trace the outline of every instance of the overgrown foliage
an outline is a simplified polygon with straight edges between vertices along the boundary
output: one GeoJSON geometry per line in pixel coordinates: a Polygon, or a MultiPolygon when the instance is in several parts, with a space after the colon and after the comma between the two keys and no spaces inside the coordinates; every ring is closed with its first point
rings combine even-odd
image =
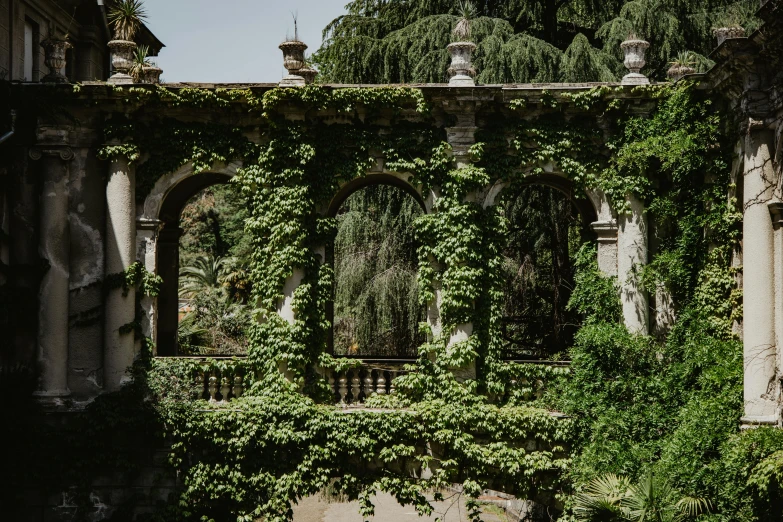
{"type": "MultiPolygon", "coordinates": [[[[245,160],[234,186],[248,200],[246,230],[252,239],[253,320],[248,359],[242,373],[247,392],[227,408],[192,399],[193,362],[173,360],[143,361],[138,382],[148,387],[132,401],[152,396],[155,417],[172,441],[171,461],[185,485],[174,514],[187,520],[286,520],[293,500],[328,486],[361,502],[364,516],[371,514],[370,493],[382,489],[428,513],[424,489],[459,482],[472,498],[488,486],[555,503],[552,494],[567,499],[600,473],[622,473],[635,483],[651,473],[666,477],[680,494],[712,500],[717,520],[770,520],[779,499],[779,432],[768,429],[737,435],[740,407],[741,348],[724,327],[731,319],[725,279],[731,275],[728,256],[711,257],[710,251],[730,252],[736,238],[736,209],[724,203],[729,181],[719,119],[710,117],[715,110],[691,84],[641,90],[658,104],[649,117],[628,116],[605,88],[557,99],[545,92],[535,99],[514,101],[470,150],[471,161],[457,168],[443,130],[434,124],[422,93],[414,89],[273,89],[260,96],[247,92],[140,93],[134,103],[231,104],[240,99],[257,114],[264,138],[255,144],[234,128],[229,139],[195,123],[164,146],[146,141],[131,119],[124,126],[122,150],[147,152],[139,171],[162,172],[197,157],[207,166],[216,158],[245,160]],[[497,206],[484,207],[473,195],[496,180],[519,182],[529,175],[543,175],[547,164],[556,164],[577,188],[602,188],[620,208],[628,192],[646,200],[650,209],[676,205],[677,226],[662,229],[659,255],[667,255],[687,288],[673,294],[679,320],[664,341],[631,334],[618,322],[620,309],[613,280],[600,276],[588,246],[578,250],[571,307],[586,318],[571,352],[571,370],[503,364],[498,334],[503,302],[502,251],[509,222],[497,206]],[[430,331],[409,374],[397,379],[398,395],[372,398],[368,404],[392,410],[345,413],[331,405],[325,381],[313,368],[341,368],[341,362],[325,354],[329,327],[327,311],[335,273],[319,252],[336,235],[337,221],[320,213],[341,183],[363,176],[377,166],[379,155],[388,170],[411,173],[410,183],[426,191],[439,188],[432,212],[416,220],[421,303],[431,302],[439,291],[441,319],[430,331]],[[276,313],[287,279],[302,279],[293,294],[294,316],[290,322],[276,313]],[[527,402],[550,380],[556,391],[535,401],[568,412],[574,420],[562,420],[527,402]],[[602,135],[591,128],[588,111],[600,112],[613,123],[602,135]],[[458,343],[448,343],[451,333],[469,322],[474,334],[458,343]],[[305,119],[286,119],[280,107],[293,108],[305,119]],[[329,124],[312,114],[320,109],[334,115],[329,124]],[[613,156],[595,144],[611,139],[613,156]],[[426,468],[433,472],[428,479],[414,478],[426,468]],[[565,105],[574,113],[565,119],[565,105]]],[[[671,283],[668,272],[659,268],[648,277],[655,285],[671,283]]]]}

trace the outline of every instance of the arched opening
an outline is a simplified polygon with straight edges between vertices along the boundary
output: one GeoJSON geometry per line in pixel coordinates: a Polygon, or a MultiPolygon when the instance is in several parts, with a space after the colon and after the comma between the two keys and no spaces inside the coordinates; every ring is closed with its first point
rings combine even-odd
{"type": "Polygon", "coordinates": [[[352,187],[352,192],[345,191],[338,195],[330,210],[337,220],[337,233],[329,255],[335,270],[333,301],[330,312],[332,319],[331,345],[334,355],[350,357],[403,358],[415,357],[423,338],[419,331],[419,323],[425,319],[425,309],[419,302],[417,282],[418,262],[417,254],[418,248],[414,230],[414,220],[425,213],[423,202],[418,194],[399,183],[375,180],[375,184],[363,183],[352,187]]]}
{"type": "Polygon", "coordinates": [[[505,359],[545,359],[564,356],[573,339],[581,319],[568,305],[574,283],[573,257],[584,242],[591,240],[593,236],[588,225],[597,219],[595,211],[585,196],[573,192],[568,180],[552,176],[526,179],[505,189],[500,201],[509,224],[508,236],[503,251],[503,277],[506,281],[500,330],[505,359]]]}
{"type": "Polygon", "coordinates": [[[249,296],[250,288],[246,267],[250,248],[243,231],[247,210],[239,194],[228,183],[230,176],[214,173],[206,173],[187,177],[169,191],[162,203],[159,216],[163,224],[158,236],[157,261],[158,274],[164,279],[158,299],[157,355],[227,355],[245,353],[247,316],[243,309],[249,296]]]}

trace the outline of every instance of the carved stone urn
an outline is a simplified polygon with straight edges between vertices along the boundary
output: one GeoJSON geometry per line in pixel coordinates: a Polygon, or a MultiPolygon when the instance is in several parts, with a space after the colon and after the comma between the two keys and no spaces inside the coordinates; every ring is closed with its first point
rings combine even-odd
{"type": "Polygon", "coordinates": [[[471,62],[473,50],[477,47],[473,42],[455,42],[448,45],[447,49],[451,57],[451,64],[449,68],[449,74],[453,74],[449,81],[449,86],[475,86],[475,82],[472,76],[476,74],[472,66],[471,62]]]}
{"type": "Polygon", "coordinates": [[[313,84],[318,73],[315,69],[310,68],[309,66],[305,66],[298,71],[299,75],[304,78],[306,84],[313,84]]]}
{"type": "Polygon", "coordinates": [[[153,65],[154,66],[146,66],[142,67],[142,72],[140,78],[141,83],[148,84],[160,84],[160,77],[162,73],[162,69],[158,67],[153,65]]]}
{"type": "Polygon", "coordinates": [[[66,65],[66,51],[73,47],[67,40],[55,38],[45,38],[40,44],[44,50],[44,62],[50,72],[42,78],[42,82],[59,83],[68,83],[67,77],[60,72],[66,65]]]}
{"type": "Polygon", "coordinates": [[[650,83],[649,79],[639,72],[646,64],[645,53],[650,44],[644,40],[636,38],[630,38],[619,45],[625,54],[624,65],[630,72],[624,76],[621,82],[622,85],[646,85],[650,83]]]}
{"type": "Polygon", "coordinates": [[[114,73],[108,80],[109,83],[116,84],[131,84],[135,82],[129,72],[133,63],[133,54],[137,46],[134,42],[125,40],[112,40],[107,44],[111,52],[111,62],[114,73]]]}
{"type": "Polygon", "coordinates": [[[279,47],[283,53],[283,64],[289,74],[283,78],[279,85],[284,87],[289,86],[302,86],[306,84],[305,78],[300,75],[300,71],[305,67],[304,52],[307,48],[306,44],[297,40],[292,40],[281,43],[279,47]]]}
{"type": "Polygon", "coordinates": [[[686,75],[695,73],[696,71],[694,68],[686,65],[674,64],[667,70],[667,76],[671,81],[676,82],[682,78],[686,75]]]}
{"type": "Polygon", "coordinates": [[[729,27],[723,27],[714,29],[713,33],[717,39],[718,46],[720,46],[724,41],[728,39],[732,39],[741,38],[745,36],[745,29],[740,26],[733,26],[729,27]]]}

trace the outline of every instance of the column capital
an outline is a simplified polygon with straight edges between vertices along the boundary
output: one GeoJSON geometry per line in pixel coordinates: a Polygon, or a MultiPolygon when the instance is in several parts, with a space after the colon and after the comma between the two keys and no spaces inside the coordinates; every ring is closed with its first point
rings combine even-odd
{"type": "Polygon", "coordinates": [[[142,230],[151,230],[156,232],[160,230],[164,224],[164,222],[158,219],[138,218],[136,222],[137,229],[142,230]]]}
{"type": "Polygon", "coordinates": [[[618,228],[617,223],[613,220],[609,221],[597,221],[590,224],[590,228],[596,233],[598,242],[601,243],[616,243],[618,238],[618,228]]]}
{"type": "Polygon", "coordinates": [[[45,147],[45,148],[36,146],[29,149],[29,157],[35,161],[39,160],[44,156],[59,156],[62,161],[69,161],[75,156],[71,148],[66,146],[45,147]]]}
{"type": "Polygon", "coordinates": [[[783,225],[783,202],[779,201],[768,202],[767,205],[773,225],[776,229],[782,225],[783,225]]]}
{"type": "Polygon", "coordinates": [[[29,157],[33,160],[39,160],[44,156],[59,156],[63,161],[67,161],[73,158],[74,154],[70,146],[70,132],[71,128],[69,126],[45,125],[39,125],[36,129],[36,144],[28,150],[29,157]]]}

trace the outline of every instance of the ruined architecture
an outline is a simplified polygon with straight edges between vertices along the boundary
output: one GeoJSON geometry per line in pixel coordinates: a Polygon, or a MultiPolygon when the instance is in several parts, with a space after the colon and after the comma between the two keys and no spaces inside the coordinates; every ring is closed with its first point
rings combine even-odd
{"type": "MultiPolygon", "coordinates": [[[[35,395],[49,412],[77,411],[96,396],[120,389],[129,379],[128,369],[141,350],[141,340],[124,329],[138,320],[143,335],[153,340],[157,356],[176,356],[179,215],[186,202],[204,187],[229,181],[242,165],[242,157],[226,157],[207,165],[175,164],[166,172],[139,173],[154,152],[141,143],[129,149],[121,134],[107,135],[106,126],[129,116],[139,125],[158,126],[161,121],[206,122],[239,130],[253,144],[276,138],[258,131],[253,103],[278,84],[229,85],[183,84],[141,85],[117,89],[108,78],[107,30],[101,2],[68,1],[67,17],[49,1],[0,0],[0,68],[12,82],[15,100],[32,105],[20,108],[15,123],[9,112],[1,114],[0,139],[0,288],[8,311],[0,346],[0,362],[7,367],[36,366],[40,374],[35,395]],[[80,86],[40,83],[42,52],[27,47],[48,24],[69,32],[77,42],[66,56],[65,76],[80,86]],[[106,283],[137,263],[163,279],[158,296],[136,296],[136,289],[106,283]],[[201,105],[191,97],[195,90],[205,90],[223,101],[201,105]],[[60,114],[43,111],[42,99],[57,102],[60,114]],[[79,26],[69,21],[72,8],[79,26]]],[[[763,28],[747,37],[724,40],[712,55],[718,64],[706,74],[688,76],[720,103],[729,105],[737,123],[733,168],[737,189],[743,215],[742,251],[735,262],[742,266],[743,320],[740,326],[745,356],[745,414],[736,426],[781,425],[783,358],[783,200],[781,177],[783,146],[783,15],[783,2],[771,0],[762,5],[763,28]]],[[[451,147],[456,167],[470,165],[475,136],[515,109],[531,117],[585,118],[598,135],[612,124],[601,111],[585,111],[574,104],[574,97],[605,85],[604,100],[622,102],[630,113],[644,115],[656,104],[652,91],[637,87],[648,82],[635,71],[625,82],[612,84],[473,85],[469,76],[469,55],[458,55],[454,84],[417,85],[437,127],[451,147]]],[[[644,204],[629,196],[626,211],[618,211],[600,190],[578,188],[555,160],[542,165],[528,181],[551,186],[572,196],[595,235],[600,270],[619,279],[624,321],[629,330],[643,334],[667,330],[675,313],[664,290],[648,296],[634,275],[653,255],[644,204]]],[[[352,192],[373,182],[404,187],[431,213],[436,210],[440,189],[419,184],[407,172],[389,168],[382,151],[372,151],[376,162],[363,175],[342,181],[320,213],[329,217],[352,192]]],[[[389,390],[397,368],[389,366],[378,372],[347,375],[326,374],[337,400],[389,390]]],[[[312,112],[284,99],[276,109],[287,121],[315,120],[319,125],[348,124],[365,110],[360,104],[350,116],[331,109],[312,112]]],[[[295,291],[306,274],[301,266],[291,266],[276,309],[289,324],[296,320],[295,291]]],[[[450,335],[452,344],[470,338],[474,325],[466,322],[450,332],[441,332],[438,293],[429,305],[428,320],[434,335],[450,335]]],[[[228,398],[241,395],[241,384],[220,376],[203,375],[204,396],[228,398]]],[[[497,178],[469,197],[483,207],[492,206],[509,180],[497,178]]],[[[377,123],[380,128],[415,122],[420,117],[412,106],[398,114],[385,116],[377,123]]],[[[285,84],[294,89],[305,83],[291,66],[285,84]]],[[[476,362],[453,370],[462,377],[476,376],[476,362]]],[[[604,143],[596,143],[597,153],[606,157],[613,153],[604,143]]],[[[159,50],[161,45],[148,31],[141,35],[159,50]]],[[[324,261],[326,245],[314,245],[324,261]]],[[[348,86],[323,86],[333,90],[348,86]]]]}

